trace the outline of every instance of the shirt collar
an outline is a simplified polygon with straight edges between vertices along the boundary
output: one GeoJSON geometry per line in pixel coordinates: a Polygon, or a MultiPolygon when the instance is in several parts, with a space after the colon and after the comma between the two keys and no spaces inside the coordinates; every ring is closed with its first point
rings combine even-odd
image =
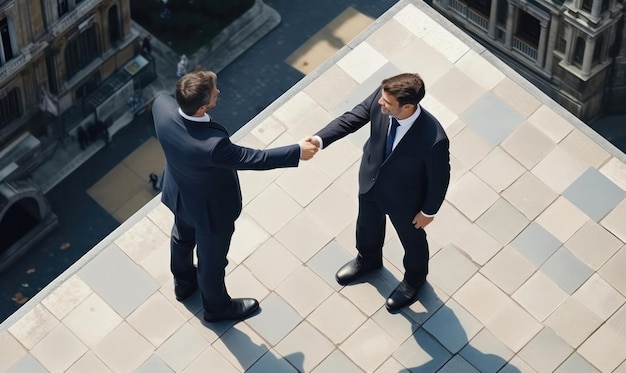
{"type": "Polygon", "coordinates": [[[418,103],[416,110],[411,116],[401,120],[396,118],[400,126],[410,125],[415,122],[415,121],[419,116],[421,113],[421,107],[418,103]]]}
{"type": "Polygon", "coordinates": [[[187,115],[179,108],[178,111],[181,116],[186,119],[191,121],[198,122],[209,122],[211,121],[211,117],[206,113],[201,117],[195,117],[187,115]]]}

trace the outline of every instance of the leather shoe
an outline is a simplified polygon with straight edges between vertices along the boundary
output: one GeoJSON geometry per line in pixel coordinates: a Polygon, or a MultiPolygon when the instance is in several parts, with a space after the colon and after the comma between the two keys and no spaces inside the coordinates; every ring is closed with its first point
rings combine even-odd
{"type": "Polygon", "coordinates": [[[231,299],[231,303],[223,312],[213,313],[204,312],[204,320],[210,323],[228,320],[242,320],[246,318],[259,308],[259,304],[257,300],[252,298],[238,298],[234,299],[231,299]]]}
{"type": "Polygon", "coordinates": [[[358,259],[354,259],[347,263],[338,270],[336,274],[336,281],[341,285],[346,285],[352,282],[362,276],[366,273],[379,268],[382,267],[382,264],[371,267],[364,266],[360,263],[358,259]]]}
{"type": "Polygon", "coordinates": [[[403,280],[390,295],[386,302],[386,308],[390,311],[396,311],[415,302],[417,298],[418,291],[421,286],[415,288],[410,285],[403,280]]]}
{"type": "Polygon", "coordinates": [[[193,295],[196,291],[198,289],[198,285],[196,284],[195,286],[189,287],[175,286],[174,290],[176,298],[177,301],[181,302],[187,299],[193,295]]]}

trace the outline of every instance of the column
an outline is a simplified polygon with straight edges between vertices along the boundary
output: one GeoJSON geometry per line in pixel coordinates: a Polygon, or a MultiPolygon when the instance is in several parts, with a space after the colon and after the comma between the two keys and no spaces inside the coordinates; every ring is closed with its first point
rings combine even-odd
{"type": "Polygon", "coordinates": [[[583,59],[582,70],[582,74],[586,77],[590,75],[591,68],[596,39],[586,35],[585,40],[585,47],[583,59]]]}
{"type": "Polygon", "coordinates": [[[498,1],[499,0],[491,0],[491,3],[489,21],[488,34],[491,39],[495,39],[496,37],[497,14],[498,1]]]}
{"type": "Polygon", "coordinates": [[[551,16],[549,35],[548,39],[548,43],[546,53],[546,58],[544,68],[545,71],[549,73],[551,72],[553,60],[553,52],[556,47],[556,42],[559,23],[559,19],[557,15],[553,14],[551,16]]]}
{"type": "Polygon", "coordinates": [[[566,41],[566,45],[564,59],[565,64],[570,65],[572,62],[572,50],[574,46],[575,42],[575,34],[572,30],[571,26],[567,26],[564,35],[566,41]]]}
{"type": "Polygon", "coordinates": [[[540,23],[541,30],[540,32],[540,36],[538,44],[538,53],[536,63],[536,65],[540,67],[543,66],[544,58],[546,53],[547,27],[547,20],[541,20],[540,23]]]}
{"type": "Polygon", "coordinates": [[[591,17],[596,20],[599,19],[601,10],[602,0],[593,0],[591,12],[591,17]]]}
{"type": "Polygon", "coordinates": [[[512,38],[514,23],[514,16],[515,8],[511,1],[508,1],[507,18],[506,25],[505,46],[509,49],[511,49],[512,42],[512,38]]]}

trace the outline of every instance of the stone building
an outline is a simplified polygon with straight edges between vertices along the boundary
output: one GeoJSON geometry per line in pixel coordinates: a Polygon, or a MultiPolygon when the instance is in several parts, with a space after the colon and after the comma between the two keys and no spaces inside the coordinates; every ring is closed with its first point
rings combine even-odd
{"type": "Polygon", "coordinates": [[[587,122],[605,114],[626,113],[625,70],[626,47],[624,43],[623,6],[618,0],[527,0],[433,0],[432,6],[471,34],[488,48],[554,99],[578,117],[587,122]]]}
{"type": "Polygon", "coordinates": [[[27,175],[48,157],[67,134],[86,121],[98,121],[107,119],[98,116],[98,110],[112,94],[128,82],[115,76],[121,70],[127,69],[128,76],[137,71],[128,68],[137,58],[138,33],[131,28],[129,0],[0,0],[0,232],[0,266],[5,264],[56,222],[42,192],[28,182],[27,175]],[[109,92],[105,95],[97,93],[106,83],[109,92]],[[120,87],[114,87],[112,80],[118,81],[120,87]]]}

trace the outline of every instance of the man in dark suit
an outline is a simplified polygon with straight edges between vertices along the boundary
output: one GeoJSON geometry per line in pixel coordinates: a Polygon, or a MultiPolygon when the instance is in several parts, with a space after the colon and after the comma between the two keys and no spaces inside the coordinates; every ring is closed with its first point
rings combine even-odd
{"type": "Polygon", "coordinates": [[[335,277],[339,284],[345,285],[382,266],[382,251],[385,235],[385,214],[389,216],[405,251],[403,262],[405,271],[403,280],[387,299],[386,306],[388,310],[395,311],[414,302],[418,291],[425,281],[428,271],[429,250],[424,228],[431,222],[444,200],[450,177],[449,152],[449,141],[440,123],[419,104],[425,94],[424,83],[418,74],[405,73],[383,80],[380,88],[350,111],[333,120],[313,137],[313,141],[322,148],[327,146],[371,122],[369,139],[365,142],[359,173],[359,209],[356,231],[356,247],[359,255],[339,269],[335,277]]]}
{"type": "Polygon", "coordinates": [[[166,95],[158,96],[154,101],[152,110],[157,136],[165,155],[165,166],[162,189],[162,201],[174,214],[174,224],[171,235],[171,270],[174,277],[176,299],[182,301],[190,296],[200,287],[205,321],[238,320],[246,318],[258,308],[258,301],[251,298],[231,299],[226,289],[224,280],[227,257],[235,221],[243,208],[237,170],[264,170],[283,167],[296,167],[300,159],[307,160],[313,157],[318,148],[304,138],[297,144],[265,150],[256,150],[232,144],[226,129],[217,123],[207,114],[216,104],[218,93],[216,75],[209,71],[196,71],[183,76],[176,85],[176,99],[166,95]],[[193,263],[193,249],[197,246],[197,269],[193,263]]]}

